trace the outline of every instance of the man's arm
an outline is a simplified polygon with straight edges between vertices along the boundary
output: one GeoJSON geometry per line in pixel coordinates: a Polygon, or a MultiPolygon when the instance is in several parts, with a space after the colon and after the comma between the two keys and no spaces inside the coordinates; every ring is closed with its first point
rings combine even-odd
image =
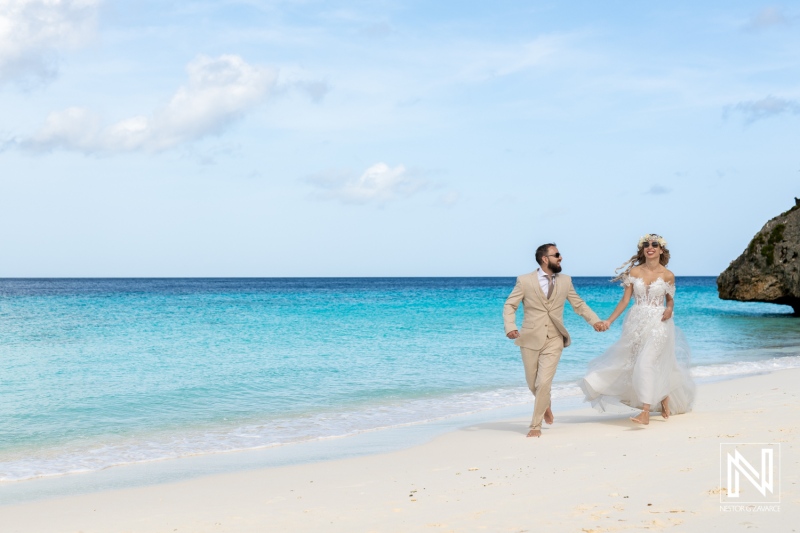
{"type": "Polygon", "coordinates": [[[508,338],[515,339],[519,337],[519,333],[516,324],[516,312],[524,294],[520,277],[518,277],[515,286],[504,304],[503,313],[504,326],[506,334],[508,338]]]}
{"type": "Polygon", "coordinates": [[[584,318],[590,325],[595,326],[596,323],[600,322],[600,319],[580,297],[575,290],[570,280],[570,285],[567,298],[575,313],[584,318]]]}

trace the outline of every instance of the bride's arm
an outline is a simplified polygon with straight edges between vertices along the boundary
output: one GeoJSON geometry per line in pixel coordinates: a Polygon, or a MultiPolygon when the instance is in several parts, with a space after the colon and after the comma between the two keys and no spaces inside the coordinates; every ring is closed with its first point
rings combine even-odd
{"type": "Polygon", "coordinates": [[[674,300],[673,296],[674,292],[675,276],[669,271],[667,271],[667,275],[665,280],[671,285],[671,293],[669,290],[666,295],[666,307],[664,312],[662,316],[662,321],[666,321],[673,317],[674,300]]]}
{"type": "Polygon", "coordinates": [[[633,289],[633,284],[627,284],[624,291],[623,295],[620,301],[611,315],[605,322],[609,325],[615,321],[626,309],[630,301],[632,295],[633,289]]]}
{"type": "Polygon", "coordinates": [[[666,307],[664,312],[662,316],[662,321],[668,320],[672,317],[673,313],[674,301],[673,297],[667,293],[666,298],[666,307]]]}

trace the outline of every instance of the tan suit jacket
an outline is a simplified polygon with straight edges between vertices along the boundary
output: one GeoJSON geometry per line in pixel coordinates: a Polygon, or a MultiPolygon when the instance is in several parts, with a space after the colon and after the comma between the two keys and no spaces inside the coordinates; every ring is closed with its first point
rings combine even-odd
{"type": "Polygon", "coordinates": [[[570,337],[563,323],[564,302],[568,299],[574,311],[592,325],[601,320],[578,295],[575,290],[570,276],[557,274],[554,292],[548,300],[539,283],[536,271],[518,277],[514,288],[505,303],[503,314],[506,333],[519,329],[520,335],[514,343],[522,347],[538,350],[542,348],[548,336],[548,328],[555,328],[564,339],[564,348],[571,343],[570,337]],[[524,309],[522,328],[517,328],[515,319],[516,311],[521,301],[524,309]]]}

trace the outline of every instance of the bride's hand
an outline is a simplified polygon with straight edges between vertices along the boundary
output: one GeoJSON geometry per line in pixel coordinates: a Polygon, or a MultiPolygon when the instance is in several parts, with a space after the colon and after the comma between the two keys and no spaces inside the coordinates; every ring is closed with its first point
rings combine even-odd
{"type": "Polygon", "coordinates": [[[662,321],[666,321],[670,319],[672,317],[673,313],[672,309],[668,308],[664,311],[662,318],[662,321]]]}
{"type": "Polygon", "coordinates": [[[607,331],[610,325],[611,324],[607,321],[598,321],[593,326],[596,331],[601,332],[607,331]]]}

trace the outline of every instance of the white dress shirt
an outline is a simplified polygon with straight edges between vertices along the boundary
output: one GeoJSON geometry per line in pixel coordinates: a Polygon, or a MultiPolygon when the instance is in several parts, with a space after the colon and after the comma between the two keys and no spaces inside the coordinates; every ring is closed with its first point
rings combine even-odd
{"type": "MultiPolygon", "coordinates": [[[[549,281],[548,276],[541,269],[537,269],[537,274],[539,283],[542,290],[546,297],[548,292],[549,281]]],[[[555,286],[557,282],[557,274],[554,274],[553,283],[555,291],[555,286]]]]}

